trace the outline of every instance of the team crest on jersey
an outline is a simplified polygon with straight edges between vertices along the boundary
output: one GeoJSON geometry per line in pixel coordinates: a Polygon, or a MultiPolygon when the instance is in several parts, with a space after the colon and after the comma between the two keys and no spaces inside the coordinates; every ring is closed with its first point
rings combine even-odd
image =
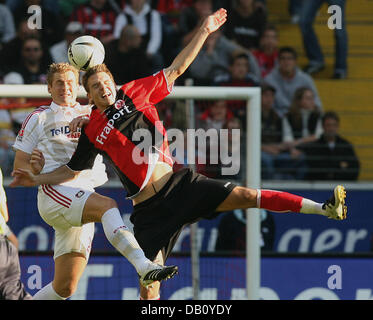
{"type": "Polygon", "coordinates": [[[81,190],[75,195],[75,197],[80,198],[85,194],[85,192],[81,190]]]}
{"type": "Polygon", "coordinates": [[[119,100],[116,101],[114,107],[118,110],[122,109],[123,107],[127,113],[131,113],[131,110],[128,109],[130,108],[126,105],[124,100],[119,99],[119,100]]]}
{"type": "Polygon", "coordinates": [[[24,129],[21,129],[18,134],[17,137],[17,141],[22,142],[24,134],[24,129]]]}

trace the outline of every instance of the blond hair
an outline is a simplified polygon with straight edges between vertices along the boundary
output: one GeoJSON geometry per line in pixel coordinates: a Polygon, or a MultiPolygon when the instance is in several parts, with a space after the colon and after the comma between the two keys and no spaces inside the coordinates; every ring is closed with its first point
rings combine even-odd
{"type": "Polygon", "coordinates": [[[65,73],[69,71],[73,72],[76,78],[78,83],[79,83],[79,70],[67,63],[63,62],[61,63],[53,63],[49,66],[47,74],[47,83],[48,85],[52,85],[53,79],[55,73],[65,73]]]}

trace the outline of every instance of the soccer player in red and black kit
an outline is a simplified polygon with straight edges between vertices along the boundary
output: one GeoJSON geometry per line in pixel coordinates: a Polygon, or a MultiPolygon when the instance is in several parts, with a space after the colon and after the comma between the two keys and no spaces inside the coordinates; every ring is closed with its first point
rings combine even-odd
{"type": "MultiPolygon", "coordinates": [[[[83,77],[83,84],[94,106],[88,122],[83,130],[75,153],[68,164],[57,169],[51,173],[35,176],[27,170],[16,170],[13,174],[15,178],[11,185],[30,186],[49,183],[56,184],[73,178],[77,172],[91,167],[98,152],[108,158],[122,182],[128,197],[132,199],[134,207],[131,220],[134,225],[134,234],[148,258],[162,264],[166,261],[183,227],[204,218],[212,219],[220,212],[257,207],[279,212],[315,213],[339,220],[346,219],[345,192],[343,186],[337,186],[331,199],[322,204],[299,196],[279,191],[254,189],[237,186],[229,182],[210,179],[187,168],[173,173],[172,162],[167,142],[166,130],[161,123],[155,105],[169,94],[173,83],[190,65],[200,50],[209,34],[221,27],[226,20],[226,10],[220,9],[205,20],[192,40],[178,55],[169,67],[154,75],[127,83],[117,92],[113,77],[105,65],[98,65],[88,70],[83,77]],[[138,148],[140,142],[133,138],[136,129],[146,129],[152,136],[152,143],[148,150],[138,148]],[[149,161],[137,161],[141,157],[149,161]]],[[[147,288],[141,286],[140,293],[142,299],[159,299],[159,282],[147,288]]]]}

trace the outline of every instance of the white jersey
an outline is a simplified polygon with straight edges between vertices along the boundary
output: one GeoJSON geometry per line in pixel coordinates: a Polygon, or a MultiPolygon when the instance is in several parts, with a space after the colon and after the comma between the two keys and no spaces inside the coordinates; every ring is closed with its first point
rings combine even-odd
{"type": "Polygon", "coordinates": [[[1,205],[0,212],[0,235],[4,235],[7,236],[10,234],[10,230],[7,225],[4,217],[2,212],[3,208],[6,208],[7,204],[7,199],[5,191],[3,185],[3,175],[0,167],[0,207],[1,205]]]}
{"type": "MultiPolygon", "coordinates": [[[[73,107],[63,107],[52,102],[50,106],[41,106],[30,113],[23,123],[13,147],[26,153],[31,154],[34,148],[38,148],[43,154],[46,161],[41,173],[47,173],[56,169],[69,162],[70,159],[75,151],[80,136],[80,132],[72,133],[69,128],[69,123],[75,118],[81,116],[89,116],[91,109],[89,105],[81,105],[78,103],[73,107]]],[[[61,185],[91,189],[97,186],[101,185],[107,181],[107,176],[105,170],[105,166],[102,161],[102,155],[96,157],[95,163],[92,169],[81,171],[75,179],[61,184],[61,185]]]]}

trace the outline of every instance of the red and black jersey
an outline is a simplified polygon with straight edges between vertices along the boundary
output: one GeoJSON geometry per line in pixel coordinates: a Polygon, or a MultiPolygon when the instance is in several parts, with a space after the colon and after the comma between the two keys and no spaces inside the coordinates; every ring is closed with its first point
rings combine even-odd
{"type": "Polygon", "coordinates": [[[101,9],[97,9],[88,3],[89,4],[83,4],[77,7],[72,13],[70,17],[70,21],[76,21],[80,22],[83,26],[85,34],[100,38],[114,34],[113,33],[114,27],[117,14],[111,7],[108,3],[101,9]]]}
{"type": "Polygon", "coordinates": [[[145,186],[151,175],[157,161],[165,162],[172,167],[173,161],[169,151],[167,133],[154,105],[167,96],[171,88],[167,82],[163,71],[151,76],[129,82],[121,87],[117,94],[115,103],[107,108],[104,112],[100,112],[97,107],[93,106],[88,125],[83,129],[76,151],[67,166],[73,170],[78,171],[91,168],[98,153],[107,158],[118,175],[127,192],[127,197],[132,197],[136,194],[145,186]]]}

